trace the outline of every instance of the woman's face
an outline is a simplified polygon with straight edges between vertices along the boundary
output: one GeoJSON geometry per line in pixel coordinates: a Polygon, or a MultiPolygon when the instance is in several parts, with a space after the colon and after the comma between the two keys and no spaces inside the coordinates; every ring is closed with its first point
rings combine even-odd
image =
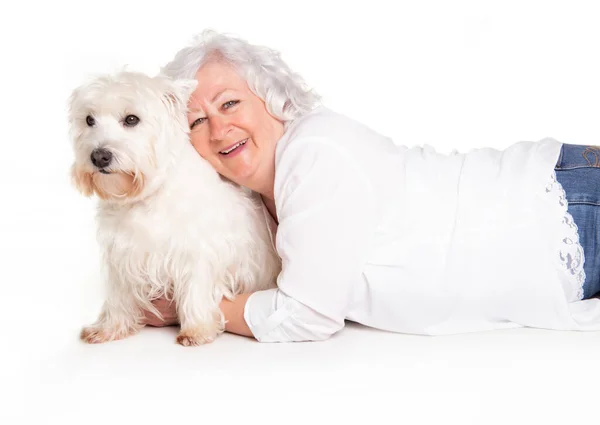
{"type": "Polygon", "coordinates": [[[263,101],[250,90],[246,82],[231,65],[215,59],[203,65],[196,74],[197,86],[189,101],[188,121],[191,129],[190,135],[192,144],[199,154],[204,158],[223,176],[239,184],[259,191],[273,179],[275,151],[276,142],[282,137],[284,127],[282,122],[269,114],[263,101]]]}

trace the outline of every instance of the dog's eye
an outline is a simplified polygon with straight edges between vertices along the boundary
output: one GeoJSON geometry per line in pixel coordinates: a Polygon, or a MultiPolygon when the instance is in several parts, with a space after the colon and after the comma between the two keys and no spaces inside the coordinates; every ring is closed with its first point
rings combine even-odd
{"type": "Polygon", "coordinates": [[[137,116],[133,115],[128,115],[127,117],[126,115],[124,122],[126,126],[128,126],[132,127],[137,125],[140,121],[140,120],[137,116]]]}
{"type": "Polygon", "coordinates": [[[86,118],[86,122],[89,127],[91,127],[95,125],[95,120],[92,116],[88,115],[86,118]]]}

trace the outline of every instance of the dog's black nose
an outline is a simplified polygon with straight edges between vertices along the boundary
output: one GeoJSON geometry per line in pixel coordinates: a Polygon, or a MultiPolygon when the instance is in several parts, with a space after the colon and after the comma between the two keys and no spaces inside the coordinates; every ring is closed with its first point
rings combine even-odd
{"type": "Polygon", "coordinates": [[[105,149],[101,148],[97,148],[92,151],[91,156],[91,160],[94,165],[99,168],[103,168],[107,167],[110,163],[112,159],[112,153],[105,149]]]}

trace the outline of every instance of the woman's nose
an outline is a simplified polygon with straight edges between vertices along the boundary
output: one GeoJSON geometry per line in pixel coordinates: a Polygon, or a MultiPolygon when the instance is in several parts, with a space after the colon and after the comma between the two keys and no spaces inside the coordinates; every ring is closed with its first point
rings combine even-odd
{"type": "Polygon", "coordinates": [[[209,120],[210,130],[210,134],[211,140],[215,140],[220,141],[225,139],[227,134],[232,128],[231,124],[228,118],[223,116],[214,116],[209,120]]]}

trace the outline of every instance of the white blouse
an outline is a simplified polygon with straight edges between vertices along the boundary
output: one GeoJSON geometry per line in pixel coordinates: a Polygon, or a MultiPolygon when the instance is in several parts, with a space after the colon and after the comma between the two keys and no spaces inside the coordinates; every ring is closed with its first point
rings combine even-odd
{"type": "Polygon", "coordinates": [[[394,332],[436,335],[519,327],[580,330],[600,330],[600,299],[582,300],[583,254],[560,184],[554,179],[554,168],[562,144],[552,139],[514,144],[505,150],[479,149],[465,153],[439,154],[429,146],[409,148],[397,145],[364,125],[321,106],[308,115],[289,124],[277,145],[274,194],[279,224],[277,230],[265,208],[265,216],[273,226],[274,242],[283,264],[277,288],[253,293],[245,306],[244,318],[257,340],[264,342],[323,340],[342,329],[346,320],[394,332]]]}

